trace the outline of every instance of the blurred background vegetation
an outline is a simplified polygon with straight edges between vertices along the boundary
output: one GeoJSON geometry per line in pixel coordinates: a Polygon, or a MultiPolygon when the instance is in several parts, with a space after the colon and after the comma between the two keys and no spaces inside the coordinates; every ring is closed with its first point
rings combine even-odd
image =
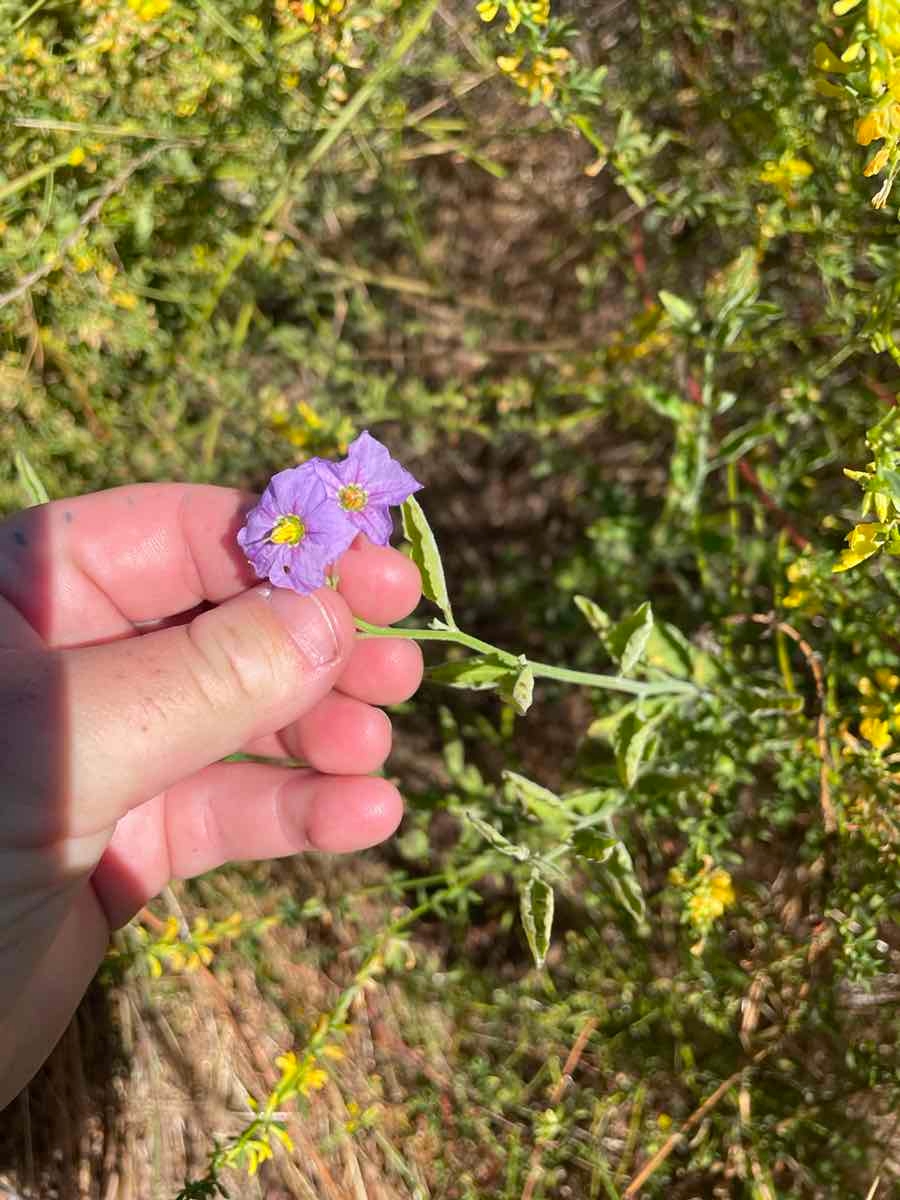
{"type": "Polygon", "coordinates": [[[643,667],[691,676],[709,690],[703,702],[627,710],[600,694],[544,683],[525,718],[498,697],[427,686],[394,714],[397,749],[388,766],[410,805],[401,834],[385,849],[338,863],[311,859],[230,868],[172,890],[125,931],[62,1045],[0,1132],[0,1185],[28,1198],[209,1196],[345,1198],[880,1198],[898,1194],[900,887],[898,568],[877,546],[894,538],[897,363],[894,317],[900,280],[897,210],[890,192],[900,131],[900,4],[887,0],[816,7],[801,0],[483,0],[7,0],[0,16],[0,511],[27,504],[30,469],[54,497],[140,480],[168,478],[262,487],[271,472],[313,454],[338,455],[358,430],[371,427],[422,480],[461,627],[518,652],[584,669],[613,670],[608,626],[650,599],[658,621],[643,667]],[[538,970],[516,912],[527,864],[508,845],[561,862],[548,961],[538,970]],[[875,513],[841,557],[861,496],[842,472],[875,458],[866,493],[875,513]],[[571,830],[585,819],[628,847],[614,862],[571,830]]]}

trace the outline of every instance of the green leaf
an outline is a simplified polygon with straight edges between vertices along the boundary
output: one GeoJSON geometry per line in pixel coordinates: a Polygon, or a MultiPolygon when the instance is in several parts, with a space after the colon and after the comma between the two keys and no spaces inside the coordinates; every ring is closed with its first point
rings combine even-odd
{"type": "Polygon", "coordinates": [[[508,839],[490,824],[472,812],[467,810],[464,815],[487,842],[495,849],[501,853],[522,862],[526,861],[531,858],[531,853],[527,847],[517,845],[508,839]]]}
{"type": "Polygon", "coordinates": [[[631,857],[624,843],[617,841],[612,853],[603,867],[605,876],[616,899],[635,921],[640,925],[644,926],[646,910],[643,893],[635,873],[631,857]]]}
{"type": "Polygon", "coordinates": [[[48,503],[50,499],[49,495],[37,472],[24,450],[16,449],[14,453],[14,461],[20,485],[28,500],[28,506],[34,506],[48,503]]]}
{"type": "Polygon", "coordinates": [[[536,965],[539,969],[543,967],[549,947],[554,913],[554,893],[552,887],[537,874],[533,874],[520,892],[520,910],[523,927],[536,965]]]}
{"type": "Polygon", "coordinates": [[[601,832],[594,828],[577,830],[572,839],[572,847],[575,854],[590,861],[601,863],[607,863],[620,839],[601,832]]]}
{"type": "Polygon", "coordinates": [[[452,687],[476,691],[496,688],[504,679],[513,683],[516,677],[508,662],[490,656],[476,655],[464,659],[447,661],[426,671],[426,677],[429,681],[452,687]]]}
{"type": "Polygon", "coordinates": [[[617,731],[629,715],[633,713],[639,706],[639,701],[633,701],[619,706],[611,713],[594,720],[587,729],[586,736],[592,739],[601,739],[614,744],[616,739],[617,731]]]}
{"type": "Polygon", "coordinates": [[[439,719],[443,744],[443,757],[449,775],[454,782],[461,776],[465,769],[465,750],[456,721],[448,708],[441,706],[439,710],[439,719]]]}
{"type": "Polygon", "coordinates": [[[589,598],[582,595],[575,595],[574,603],[585,618],[591,628],[605,644],[609,633],[612,628],[613,624],[608,614],[589,598]]]}
{"type": "Polygon", "coordinates": [[[609,638],[610,650],[619,661],[621,675],[627,677],[632,673],[642,658],[654,626],[654,619],[650,602],[646,601],[629,617],[620,622],[610,631],[609,638]]]}
{"type": "Polygon", "coordinates": [[[619,774],[624,784],[630,789],[636,784],[642,763],[647,755],[655,736],[655,723],[645,719],[633,711],[618,727],[614,740],[619,774]]]}
{"type": "Polygon", "coordinates": [[[611,816],[621,808],[627,799],[626,794],[621,788],[586,788],[568,792],[561,800],[568,812],[580,814],[584,817],[591,817],[597,820],[611,816]]]}
{"type": "Polygon", "coordinates": [[[556,793],[513,771],[504,770],[503,775],[508,796],[519,803],[525,811],[529,812],[545,824],[559,828],[561,822],[566,825],[571,824],[571,818],[564,803],[556,793]]]}
{"type": "Polygon", "coordinates": [[[687,301],[673,293],[662,289],[659,293],[660,300],[675,326],[688,331],[694,324],[696,317],[696,308],[687,301]]]}
{"type": "Polygon", "coordinates": [[[441,558],[435,537],[423,510],[414,496],[410,496],[403,504],[401,509],[404,534],[411,546],[412,557],[422,575],[423,595],[439,607],[450,627],[456,629],[441,558]]]}
{"type": "Polygon", "coordinates": [[[532,705],[534,689],[534,675],[531,666],[526,664],[516,676],[509,676],[500,683],[499,690],[504,699],[513,706],[515,710],[520,716],[524,716],[532,705]]]}

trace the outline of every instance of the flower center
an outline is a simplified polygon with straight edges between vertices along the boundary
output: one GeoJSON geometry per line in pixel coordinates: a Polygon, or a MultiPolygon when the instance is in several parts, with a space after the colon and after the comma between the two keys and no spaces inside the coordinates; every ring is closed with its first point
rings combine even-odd
{"type": "Polygon", "coordinates": [[[350,484],[341,488],[338,493],[338,500],[342,508],[351,512],[357,512],[363,510],[367,504],[368,496],[367,491],[357,484],[350,484]]]}
{"type": "Polygon", "coordinates": [[[306,526],[300,517],[294,514],[286,514],[278,519],[269,534],[269,541],[275,544],[282,544],[295,546],[299,544],[306,535],[306,526]]]}

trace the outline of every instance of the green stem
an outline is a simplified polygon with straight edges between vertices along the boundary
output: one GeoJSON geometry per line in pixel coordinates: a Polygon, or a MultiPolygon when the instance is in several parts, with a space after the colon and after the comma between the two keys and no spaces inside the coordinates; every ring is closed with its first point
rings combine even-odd
{"type": "Polygon", "coordinates": [[[521,660],[513,654],[499,649],[483,641],[456,629],[434,629],[379,627],[357,618],[356,623],[358,631],[364,638],[403,638],[421,641],[437,641],[454,643],[484,654],[488,654],[514,666],[520,665],[521,660]]]}
{"type": "Polygon", "coordinates": [[[357,618],[357,631],[363,638],[397,638],[420,641],[436,641],[457,644],[502,661],[515,668],[530,667],[535,678],[547,678],[583,686],[640,696],[685,695],[697,695],[699,690],[692,682],[677,680],[658,682],[641,682],[620,677],[575,670],[529,660],[500,649],[456,629],[434,629],[377,627],[357,618]]]}

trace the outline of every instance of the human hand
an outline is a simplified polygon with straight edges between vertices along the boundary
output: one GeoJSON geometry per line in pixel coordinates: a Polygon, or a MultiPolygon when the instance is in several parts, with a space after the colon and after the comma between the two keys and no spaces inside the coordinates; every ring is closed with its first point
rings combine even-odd
{"type": "Polygon", "coordinates": [[[403,810],[397,790],[385,779],[368,777],[388,756],[391,733],[388,716],[372,705],[397,703],[412,694],[422,678],[421,652],[412,640],[355,641],[352,614],[387,625],[414,609],[421,589],[416,567],[399,552],[358,540],[340,561],[340,586],[304,596],[258,584],[234,542],[252,498],[227,488],[146,483],[33,508],[0,522],[0,1019],[0,1109],[24,1086],[55,1045],[106,950],[109,935],[173,878],[194,876],[231,860],[277,857],[307,849],[353,851],[375,844],[394,832],[403,810]],[[310,770],[218,761],[237,752],[304,759],[310,770]]]}

